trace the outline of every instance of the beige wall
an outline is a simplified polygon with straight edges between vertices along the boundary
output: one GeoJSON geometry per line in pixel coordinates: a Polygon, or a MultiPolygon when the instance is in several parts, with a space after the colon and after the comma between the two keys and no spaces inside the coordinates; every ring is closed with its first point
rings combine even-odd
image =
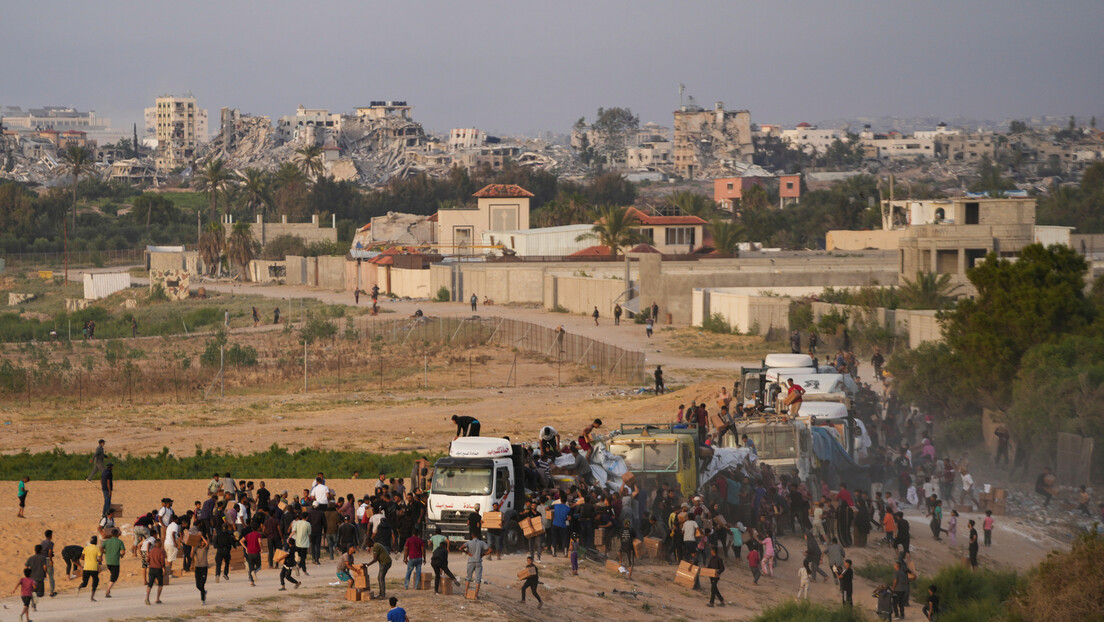
{"type": "Polygon", "coordinates": [[[359,286],[362,292],[370,292],[372,287],[377,283],[377,273],[376,266],[366,261],[358,262],[355,260],[349,260],[345,262],[345,280],[344,289],[347,291],[354,291],[358,286],[358,275],[359,277],[359,286]]]}
{"type": "MultiPolygon", "coordinates": [[[[499,231],[524,230],[529,228],[529,198],[479,198],[475,208],[442,209],[438,211],[438,231],[437,238],[445,253],[455,253],[457,242],[455,235],[456,227],[470,227],[472,231],[471,244],[481,246],[484,231],[499,231]],[[495,214],[504,210],[511,214],[510,219],[497,224],[495,214]]],[[[482,254],[476,250],[472,254],[482,254]]]]}
{"type": "Polygon", "coordinates": [[[833,230],[826,233],[826,250],[863,250],[868,249],[897,250],[899,240],[904,232],[903,230],[877,230],[865,231],[833,230]]]}
{"type": "Polygon", "coordinates": [[[284,266],[286,261],[250,260],[248,271],[251,281],[260,283],[267,282],[274,282],[280,279],[270,276],[269,266],[284,266]]]}
{"type": "MultiPolygon", "coordinates": [[[[257,222],[250,224],[250,231],[253,239],[263,246],[274,239],[282,235],[289,235],[300,238],[306,243],[321,241],[337,242],[337,229],[330,227],[320,227],[318,215],[313,215],[311,223],[288,223],[284,215],[282,222],[265,223],[262,216],[257,216],[257,222]]],[[[228,236],[233,225],[228,223],[223,223],[228,236]]]]}
{"type": "Polygon", "coordinates": [[[391,268],[391,292],[401,297],[418,298],[428,298],[432,296],[430,289],[431,277],[429,270],[391,268]]]}
{"type": "Polygon", "coordinates": [[[149,270],[176,271],[182,270],[188,272],[194,273],[198,272],[198,254],[194,251],[186,251],[182,252],[150,252],[149,270]]]}
{"type": "MultiPolygon", "coordinates": [[[[596,306],[603,317],[611,317],[615,303],[627,287],[623,279],[546,275],[544,291],[548,294],[544,297],[544,308],[551,309],[558,305],[574,313],[591,313],[596,306]]],[[[623,296],[619,301],[624,302],[623,296]]]]}
{"type": "Polygon", "coordinates": [[[792,287],[779,290],[770,290],[773,295],[760,295],[766,291],[748,288],[694,289],[692,296],[692,324],[699,327],[707,317],[718,313],[735,329],[746,333],[754,326],[758,325],[758,334],[766,334],[771,328],[789,331],[789,308],[792,297],[805,296],[820,293],[821,287],[792,287]]]}

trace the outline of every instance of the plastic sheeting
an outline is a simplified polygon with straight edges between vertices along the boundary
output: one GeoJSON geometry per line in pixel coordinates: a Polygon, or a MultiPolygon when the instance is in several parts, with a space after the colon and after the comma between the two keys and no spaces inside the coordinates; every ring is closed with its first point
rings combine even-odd
{"type": "Polygon", "coordinates": [[[712,459],[699,475],[699,489],[723,471],[731,469],[740,472],[745,472],[757,458],[751,450],[745,447],[739,448],[716,448],[712,459]]]}
{"type": "Polygon", "coordinates": [[[822,464],[827,460],[828,464],[827,469],[821,469],[821,476],[826,477],[829,487],[834,490],[838,488],[841,481],[846,482],[851,490],[869,490],[870,486],[869,467],[857,464],[846,452],[832,433],[827,429],[815,425],[812,429],[813,453],[822,464]]]}

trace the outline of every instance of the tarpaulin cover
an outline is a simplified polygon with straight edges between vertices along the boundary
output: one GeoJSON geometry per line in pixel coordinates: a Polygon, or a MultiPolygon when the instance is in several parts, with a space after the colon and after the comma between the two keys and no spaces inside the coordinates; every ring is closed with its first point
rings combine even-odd
{"type": "Polygon", "coordinates": [[[846,452],[829,430],[818,426],[812,426],[813,453],[818,460],[829,463],[826,474],[822,471],[822,475],[826,477],[830,489],[837,490],[841,481],[846,482],[850,490],[869,490],[870,484],[869,467],[857,464],[846,452]]]}
{"type": "Polygon", "coordinates": [[[730,469],[743,473],[747,472],[745,467],[749,467],[756,457],[749,448],[715,448],[713,458],[703,470],[699,478],[699,488],[706,484],[721,472],[730,469]]]}

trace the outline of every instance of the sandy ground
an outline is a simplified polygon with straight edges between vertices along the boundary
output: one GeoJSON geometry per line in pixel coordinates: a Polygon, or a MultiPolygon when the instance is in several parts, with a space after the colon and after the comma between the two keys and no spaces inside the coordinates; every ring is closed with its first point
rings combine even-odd
{"type": "MultiPolygon", "coordinates": [[[[90,452],[95,438],[107,437],[109,453],[146,454],[164,447],[190,453],[196,444],[253,452],[276,442],[292,447],[344,448],[384,452],[408,450],[440,451],[455,434],[448,417],[454,413],[478,415],[485,433],[531,439],[540,425],[553,424],[566,436],[573,435],[597,415],[609,424],[670,420],[679,404],[712,396],[720,385],[730,386],[739,362],[673,356],[664,351],[663,330],[649,341],[641,326],[627,323],[615,328],[605,317],[597,328],[588,317],[496,306],[481,309],[481,314],[521,318],[646,351],[649,365],[664,364],[670,385],[686,386],[663,396],[641,395],[606,386],[585,385],[562,388],[542,385],[451,391],[447,396],[425,391],[394,393],[355,392],[308,395],[290,393],[236,396],[219,403],[195,404],[144,403],[124,406],[103,404],[80,412],[23,412],[11,407],[2,415],[11,422],[0,439],[0,451],[62,449],[90,452]],[[171,425],[171,419],[200,418],[199,425],[171,425]]],[[[390,588],[415,620],[507,619],[512,620],[681,620],[748,619],[767,605],[791,598],[796,594],[800,541],[789,535],[781,540],[791,550],[791,560],[777,565],[775,578],[764,578],[754,587],[745,562],[730,560],[719,587],[730,603],[726,609],[707,609],[708,592],[695,592],[673,585],[674,567],[647,562],[637,568],[632,582],[601,567],[583,562],[579,577],[571,577],[565,560],[545,556],[541,565],[541,592],[548,604],[538,612],[532,602],[520,605],[516,573],[525,562],[519,554],[486,563],[481,601],[473,603],[460,596],[436,597],[424,591],[402,591],[399,564],[392,568],[390,588]],[[643,594],[627,598],[612,591],[635,589],[643,594]]],[[[327,559],[298,592],[277,592],[278,573],[264,570],[257,587],[249,587],[242,573],[232,573],[230,583],[210,584],[210,604],[201,608],[190,575],[175,581],[164,592],[164,604],[152,611],[143,604],[138,561],[126,557],[114,598],[92,603],[56,570],[60,596],[44,600],[35,620],[137,619],[158,616],[184,620],[210,616],[225,620],[312,620],[359,613],[380,619],[387,607],[379,602],[346,603],[341,587],[328,587],[333,567],[327,559]]],[[[96,482],[33,482],[29,485],[27,519],[16,519],[15,482],[0,482],[0,553],[0,582],[10,588],[45,528],[55,530],[57,547],[84,543],[94,532],[102,499],[96,482]]],[[[981,549],[983,566],[1025,569],[1064,545],[1021,518],[999,517],[993,547],[981,549]]],[[[118,473],[115,501],[124,505],[124,523],[130,523],[142,511],[156,507],[161,496],[173,497],[182,512],[205,491],[206,481],[132,481],[118,473]]],[[[933,541],[921,512],[905,511],[912,524],[914,556],[922,576],[962,559],[966,549],[933,541]]],[[[352,303],[351,294],[296,288],[204,284],[208,288],[261,294],[279,298],[311,296],[330,302],[352,303]]],[[[389,301],[383,305],[405,315],[426,306],[439,315],[471,313],[468,304],[389,301]]],[[[857,567],[894,558],[889,548],[874,545],[847,551],[857,567]]],[[[368,492],[370,481],[330,479],[339,494],[368,492]]],[[[816,583],[809,592],[813,600],[835,603],[839,592],[830,584],[816,583]]],[[[872,609],[871,583],[856,577],[855,603],[872,609]]],[[[19,598],[4,597],[0,622],[18,618],[19,598]]],[[[307,481],[267,480],[270,489],[300,491],[307,481]]],[[[965,543],[965,521],[977,515],[962,515],[958,542],[965,543]]],[[[464,569],[464,558],[454,553],[453,572],[464,569]]]]}
{"type": "MultiPolygon", "coordinates": [[[[473,619],[487,615],[516,620],[611,619],[748,619],[764,606],[790,598],[796,593],[799,541],[791,535],[781,540],[791,550],[791,560],[778,563],[775,578],[763,578],[756,587],[744,562],[730,561],[719,588],[731,604],[725,609],[706,609],[707,592],[695,592],[673,585],[674,568],[647,560],[637,568],[632,582],[600,566],[583,562],[579,577],[570,576],[566,559],[543,556],[541,593],[548,604],[543,610],[520,606],[516,573],[525,562],[520,554],[485,563],[484,601],[472,605],[459,596],[443,597],[401,588],[401,563],[393,567],[389,591],[403,600],[416,620],[473,619]],[[613,590],[634,590],[644,593],[634,598],[613,594],[613,590]]],[[[162,604],[153,612],[143,604],[138,560],[124,557],[120,581],[110,600],[89,603],[86,592],[75,595],[77,581],[66,581],[63,568],[55,571],[60,596],[44,599],[35,620],[85,620],[92,611],[96,619],[160,616],[188,619],[217,613],[221,619],[239,620],[272,618],[305,619],[324,610],[340,616],[349,610],[382,613],[385,609],[381,603],[346,603],[341,588],[327,588],[334,567],[324,554],[322,567],[310,566],[305,590],[278,594],[278,573],[265,569],[256,588],[248,586],[242,571],[232,572],[230,583],[209,584],[209,605],[201,608],[190,574],[167,585],[162,604]]],[[[32,482],[26,519],[15,519],[14,495],[5,496],[0,506],[0,556],[0,584],[14,585],[18,571],[45,529],[54,528],[57,547],[84,543],[94,531],[101,499],[97,483],[60,482],[32,482]]],[[[988,567],[1025,569],[1062,545],[1014,517],[999,517],[993,547],[981,549],[981,564],[988,567]]],[[[119,482],[114,501],[123,503],[127,523],[143,509],[153,509],[162,496],[171,496],[182,511],[205,490],[206,481],[123,481],[119,482]]],[[[965,520],[979,516],[963,514],[957,549],[931,539],[921,512],[905,511],[912,524],[913,554],[922,575],[931,575],[939,566],[959,562],[964,555],[965,520]]],[[[857,567],[874,562],[889,562],[893,555],[888,547],[875,545],[847,551],[857,567]]],[[[361,494],[371,488],[371,480],[329,480],[337,492],[361,494]]],[[[832,584],[817,583],[811,588],[811,599],[832,603],[839,595],[832,584]]],[[[872,584],[856,577],[855,602],[872,608],[872,584]]],[[[300,480],[272,480],[267,483],[272,490],[300,490],[308,483],[300,480]]],[[[19,599],[6,596],[0,621],[18,618],[19,599]]],[[[463,571],[465,559],[455,553],[450,564],[454,572],[463,571]]],[[[13,491],[15,483],[3,482],[0,486],[13,491]]]]}

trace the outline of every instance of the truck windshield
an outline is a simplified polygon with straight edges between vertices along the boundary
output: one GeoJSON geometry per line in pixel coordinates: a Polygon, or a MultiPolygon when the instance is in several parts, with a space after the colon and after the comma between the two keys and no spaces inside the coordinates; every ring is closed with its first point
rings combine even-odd
{"type": "Polygon", "coordinates": [[[460,496],[465,495],[491,495],[492,473],[491,468],[445,467],[436,469],[432,483],[431,492],[435,494],[454,495],[460,496]]]}
{"type": "Polygon", "coordinates": [[[622,457],[625,461],[627,468],[633,472],[674,472],[678,470],[678,456],[676,443],[641,442],[611,444],[610,451],[613,455],[622,457]]]}
{"type": "Polygon", "coordinates": [[[797,454],[795,444],[795,434],[793,428],[779,426],[777,427],[768,427],[750,428],[743,430],[755,444],[758,457],[762,460],[770,460],[796,458],[797,454]]]}

